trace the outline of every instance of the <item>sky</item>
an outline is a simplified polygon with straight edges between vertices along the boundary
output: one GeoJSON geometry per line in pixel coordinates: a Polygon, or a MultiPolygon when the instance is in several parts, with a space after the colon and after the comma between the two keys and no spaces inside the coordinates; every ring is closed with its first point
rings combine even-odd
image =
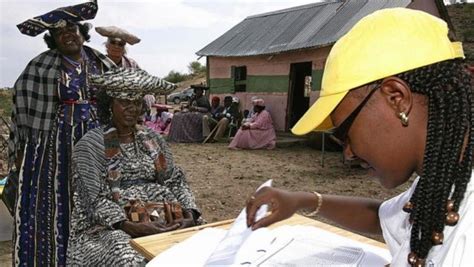
{"type": "MultiPolygon", "coordinates": [[[[187,73],[189,63],[199,58],[195,53],[236,25],[248,16],[316,2],[319,0],[130,0],[126,1],[98,0],[99,9],[95,19],[88,21],[95,26],[109,26],[114,25],[125,29],[141,38],[141,42],[133,46],[128,46],[128,55],[137,61],[141,67],[151,73],[160,77],[166,76],[171,70],[187,73]]],[[[59,7],[78,4],[86,1],[76,0],[29,0],[0,0],[0,87],[11,87],[30,60],[48,48],[43,40],[43,34],[33,37],[21,34],[15,26],[28,19],[45,13],[59,7]]],[[[86,44],[105,53],[104,42],[106,38],[101,36],[94,30],[90,30],[91,42],[86,44]]],[[[200,62],[205,65],[205,58],[200,58],[200,62]]]]}
{"type": "MultiPolygon", "coordinates": [[[[88,21],[95,26],[109,26],[114,25],[125,29],[141,38],[141,42],[133,46],[128,46],[128,55],[136,60],[142,68],[155,75],[162,77],[166,76],[171,70],[187,73],[189,63],[198,59],[195,53],[220,36],[247,17],[253,15],[321,1],[322,0],[126,0],[98,0],[99,10],[95,19],[88,21]]],[[[16,25],[30,18],[43,14],[59,7],[78,4],[86,0],[0,0],[0,87],[11,87],[30,60],[48,48],[43,41],[43,34],[33,37],[24,35],[19,32],[16,25]]],[[[104,38],[91,29],[91,42],[86,44],[105,53],[104,38]]],[[[205,65],[205,58],[201,58],[200,62],[205,65]]]]}

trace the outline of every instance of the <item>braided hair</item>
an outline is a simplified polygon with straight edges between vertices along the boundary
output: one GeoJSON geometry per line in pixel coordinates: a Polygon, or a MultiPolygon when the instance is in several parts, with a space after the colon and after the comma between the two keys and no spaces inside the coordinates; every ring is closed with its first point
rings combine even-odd
{"type": "Polygon", "coordinates": [[[457,59],[437,63],[396,75],[407,82],[413,92],[427,96],[428,100],[428,120],[426,146],[423,162],[423,170],[415,190],[405,211],[410,212],[410,221],[412,225],[410,242],[411,252],[408,256],[409,263],[413,265],[424,265],[426,257],[433,245],[442,244],[443,232],[445,225],[455,226],[459,217],[458,211],[471,176],[473,156],[473,120],[472,90],[471,77],[466,70],[462,60],[457,59]]]}

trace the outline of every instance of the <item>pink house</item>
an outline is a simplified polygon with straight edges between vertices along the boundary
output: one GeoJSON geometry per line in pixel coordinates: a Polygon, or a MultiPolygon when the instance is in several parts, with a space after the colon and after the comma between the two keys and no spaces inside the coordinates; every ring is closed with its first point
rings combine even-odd
{"type": "Polygon", "coordinates": [[[255,95],[263,97],[272,116],[276,130],[283,131],[289,130],[319,96],[322,75],[327,56],[333,44],[343,35],[361,18],[379,9],[398,7],[406,7],[423,10],[448,21],[451,29],[451,24],[442,0],[342,0],[336,1],[320,2],[248,17],[195,54],[207,57],[207,81],[211,96],[217,95],[222,98],[226,95],[234,95],[240,98],[242,110],[251,108],[250,98],[255,95]]]}

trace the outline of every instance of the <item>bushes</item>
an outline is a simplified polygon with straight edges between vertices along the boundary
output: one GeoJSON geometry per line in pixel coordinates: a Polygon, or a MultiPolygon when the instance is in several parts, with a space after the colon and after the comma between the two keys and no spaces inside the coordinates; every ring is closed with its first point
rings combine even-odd
{"type": "Polygon", "coordinates": [[[198,61],[193,61],[189,63],[188,67],[189,73],[187,74],[172,70],[168,73],[168,75],[164,77],[164,79],[170,82],[175,83],[181,82],[195,77],[198,76],[204,76],[206,73],[207,68],[198,61]]]}

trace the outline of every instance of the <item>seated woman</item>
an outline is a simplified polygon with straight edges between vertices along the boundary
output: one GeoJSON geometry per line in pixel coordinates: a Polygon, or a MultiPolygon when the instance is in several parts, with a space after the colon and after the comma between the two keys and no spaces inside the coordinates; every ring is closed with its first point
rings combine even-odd
{"type": "Polygon", "coordinates": [[[174,114],[168,111],[173,108],[172,107],[172,106],[161,104],[154,104],[152,105],[156,110],[156,114],[150,118],[152,119],[150,120],[145,122],[145,125],[149,128],[153,130],[163,136],[168,136],[171,123],[174,114]]]}
{"type": "Polygon", "coordinates": [[[254,106],[254,112],[255,112],[250,121],[243,124],[236,134],[229,146],[230,149],[260,149],[262,148],[271,149],[275,148],[276,142],[276,137],[270,113],[265,110],[264,100],[259,98],[260,99],[255,99],[251,102],[254,106]]]}
{"type": "Polygon", "coordinates": [[[201,142],[204,138],[206,131],[203,127],[203,116],[211,111],[211,107],[206,95],[204,95],[204,90],[208,88],[200,85],[198,86],[193,86],[195,95],[191,99],[188,106],[183,107],[182,111],[175,114],[172,121],[169,133],[169,142],[182,142],[184,143],[201,142]]]}
{"type": "MultiPolygon", "coordinates": [[[[142,88],[153,88],[156,93],[164,93],[174,86],[148,74],[144,70],[117,69],[100,76],[91,76],[91,83],[101,87],[97,98],[99,119],[103,126],[90,131],[77,143],[73,156],[73,200],[74,208],[71,217],[71,232],[68,249],[68,265],[77,266],[132,266],[142,264],[145,259],[129,246],[130,238],[154,234],[196,225],[202,222],[201,216],[192,193],[186,181],[184,171],[174,164],[171,151],[162,137],[148,128],[137,125],[137,120],[142,108],[142,98],[145,92],[142,88]],[[132,203],[179,203],[183,211],[182,217],[166,223],[161,220],[136,220],[124,209],[132,203]]],[[[159,215],[153,213],[149,216],[159,215]]]]}

